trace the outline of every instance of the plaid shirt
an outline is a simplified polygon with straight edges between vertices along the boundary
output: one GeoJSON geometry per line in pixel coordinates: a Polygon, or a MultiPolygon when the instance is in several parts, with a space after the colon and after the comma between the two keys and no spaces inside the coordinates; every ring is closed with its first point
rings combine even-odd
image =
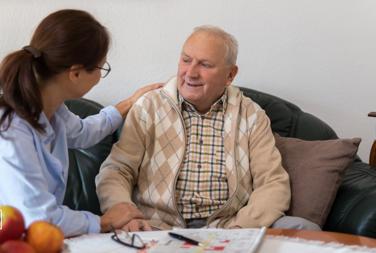
{"type": "Polygon", "coordinates": [[[185,156],[180,171],[177,182],[176,191],[178,208],[185,219],[200,218],[204,218],[208,217],[215,211],[225,204],[229,197],[229,193],[227,179],[225,169],[224,146],[223,142],[224,130],[224,112],[226,108],[227,93],[226,90],[222,97],[215,102],[207,113],[203,114],[199,114],[192,104],[188,103],[179,93],[179,102],[184,120],[186,131],[187,139],[185,156]]]}

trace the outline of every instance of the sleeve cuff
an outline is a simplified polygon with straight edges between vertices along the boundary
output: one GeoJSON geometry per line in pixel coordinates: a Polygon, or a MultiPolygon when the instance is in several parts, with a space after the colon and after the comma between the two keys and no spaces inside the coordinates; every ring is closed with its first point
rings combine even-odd
{"type": "Polygon", "coordinates": [[[102,109],[101,112],[105,113],[107,116],[111,124],[112,128],[112,132],[119,128],[123,122],[123,119],[120,113],[114,106],[110,105],[102,109]]]}
{"type": "Polygon", "coordinates": [[[100,217],[91,213],[87,212],[85,212],[86,218],[87,216],[88,224],[88,229],[87,233],[100,233],[101,228],[100,227],[100,217]]]}

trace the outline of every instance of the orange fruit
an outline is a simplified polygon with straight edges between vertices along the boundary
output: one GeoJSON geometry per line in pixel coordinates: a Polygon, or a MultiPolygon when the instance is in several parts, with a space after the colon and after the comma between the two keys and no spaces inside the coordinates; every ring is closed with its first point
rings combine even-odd
{"type": "Polygon", "coordinates": [[[34,248],[37,253],[56,253],[61,251],[63,247],[64,239],[64,235],[60,228],[48,222],[44,221],[34,221],[28,228],[26,234],[26,241],[34,248]]]}

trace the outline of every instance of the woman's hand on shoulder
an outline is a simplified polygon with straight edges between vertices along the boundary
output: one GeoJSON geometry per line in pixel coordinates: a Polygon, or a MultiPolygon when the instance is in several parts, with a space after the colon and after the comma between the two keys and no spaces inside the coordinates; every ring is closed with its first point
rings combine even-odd
{"type": "Polygon", "coordinates": [[[164,84],[162,83],[155,83],[151,84],[144,86],[143,87],[138,89],[130,98],[132,102],[132,105],[137,101],[139,97],[140,97],[144,94],[149,91],[163,87],[164,84]]]}
{"type": "Polygon", "coordinates": [[[139,98],[144,94],[149,91],[163,87],[163,83],[154,83],[141,87],[143,88],[140,88],[130,97],[120,102],[116,105],[115,106],[122,116],[124,119],[127,114],[129,110],[138,99],[139,98]]]}

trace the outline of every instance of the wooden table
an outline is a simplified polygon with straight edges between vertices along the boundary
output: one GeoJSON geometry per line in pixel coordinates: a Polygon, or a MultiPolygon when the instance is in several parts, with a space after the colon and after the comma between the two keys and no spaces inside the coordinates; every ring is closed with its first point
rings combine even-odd
{"type": "Polygon", "coordinates": [[[317,240],[327,242],[334,242],[343,244],[348,245],[357,245],[371,247],[376,247],[376,239],[369,238],[367,237],[335,232],[319,231],[298,230],[288,229],[275,229],[269,228],[266,233],[267,235],[282,236],[292,237],[310,240],[317,240]]]}

